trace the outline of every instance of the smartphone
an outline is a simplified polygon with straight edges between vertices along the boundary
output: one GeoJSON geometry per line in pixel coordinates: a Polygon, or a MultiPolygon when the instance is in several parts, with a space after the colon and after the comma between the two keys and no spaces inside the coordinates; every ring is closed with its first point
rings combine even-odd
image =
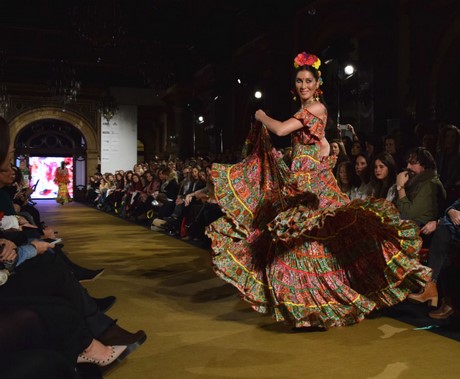
{"type": "Polygon", "coordinates": [[[338,127],[338,129],[343,131],[345,130],[349,130],[349,128],[348,124],[339,124],[338,127]]]}
{"type": "Polygon", "coordinates": [[[62,242],[62,239],[60,238],[53,239],[49,238],[42,240],[46,242],[47,242],[53,245],[58,244],[62,242]]]}

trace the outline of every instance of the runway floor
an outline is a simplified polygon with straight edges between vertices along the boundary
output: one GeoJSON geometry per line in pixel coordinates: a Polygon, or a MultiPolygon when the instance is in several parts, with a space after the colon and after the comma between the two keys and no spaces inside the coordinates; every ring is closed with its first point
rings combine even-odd
{"type": "Polygon", "coordinates": [[[293,332],[290,327],[273,321],[270,317],[258,314],[239,298],[235,289],[214,275],[211,269],[208,251],[78,203],[61,206],[53,201],[43,200],[36,204],[44,220],[58,232],[72,260],[89,268],[105,268],[104,274],[94,282],[85,283],[91,294],[97,297],[115,295],[118,300],[108,314],[129,330],[144,329],[148,335],[147,342],[105,377],[113,379],[148,378],[174,379],[191,378],[252,378],[346,378],[361,379],[460,378],[460,342],[387,317],[368,319],[357,325],[334,329],[324,332],[293,332]]]}

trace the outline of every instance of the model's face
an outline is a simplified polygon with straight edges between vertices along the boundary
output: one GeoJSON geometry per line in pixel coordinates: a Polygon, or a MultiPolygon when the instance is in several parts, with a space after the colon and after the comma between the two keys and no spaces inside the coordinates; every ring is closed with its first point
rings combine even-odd
{"type": "Polygon", "coordinates": [[[387,139],[386,141],[385,139],[385,151],[390,154],[394,154],[396,151],[396,147],[395,140],[391,139],[387,139]]]}
{"type": "Polygon", "coordinates": [[[344,184],[348,184],[349,182],[349,180],[346,168],[343,164],[340,168],[338,173],[340,181],[344,184]]]}
{"type": "Polygon", "coordinates": [[[356,159],[355,166],[355,171],[358,176],[362,173],[362,172],[367,166],[367,162],[365,158],[361,156],[360,156],[356,159]]]}
{"type": "Polygon", "coordinates": [[[311,72],[306,70],[302,70],[297,73],[295,83],[297,93],[303,103],[308,101],[312,99],[316,90],[319,86],[319,83],[311,72]]]}
{"type": "Polygon", "coordinates": [[[374,164],[374,173],[375,177],[379,180],[383,180],[388,177],[388,172],[389,172],[388,168],[381,160],[377,159],[374,164]]]}
{"type": "Polygon", "coordinates": [[[333,156],[334,155],[338,156],[340,152],[340,149],[338,143],[334,142],[333,141],[330,145],[333,156]]]}

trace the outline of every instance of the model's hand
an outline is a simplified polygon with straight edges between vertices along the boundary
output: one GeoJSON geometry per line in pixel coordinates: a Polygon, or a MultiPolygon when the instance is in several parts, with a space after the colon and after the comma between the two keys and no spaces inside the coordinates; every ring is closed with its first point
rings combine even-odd
{"type": "Polygon", "coordinates": [[[460,211],[454,209],[450,209],[447,213],[451,220],[454,225],[460,225],[460,211]]]}
{"type": "Polygon", "coordinates": [[[424,225],[421,229],[421,233],[428,235],[432,233],[436,230],[437,226],[437,221],[430,221],[424,225]]]}
{"type": "Polygon", "coordinates": [[[255,118],[257,121],[261,121],[262,123],[262,119],[265,115],[266,117],[266,113],[262,110],[260,109],[255,112],[255,118]]]}

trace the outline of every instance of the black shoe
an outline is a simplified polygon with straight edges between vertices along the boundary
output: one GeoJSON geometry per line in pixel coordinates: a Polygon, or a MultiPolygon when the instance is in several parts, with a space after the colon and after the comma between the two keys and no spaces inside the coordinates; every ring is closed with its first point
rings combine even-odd
{"type": "Polygon", "coordinates": [[[81,282],[94,280],[100,276],[104,271],[104,269],[93,270],[85,269],[74,270],[73,272],[76,279],[81,282]]]}
{"type": "Polygon", "coordinates": [[[118,345],[127,345],[127,349],[124,351],[122,355],[126,356],[135,350],[144,343],[147,337],[145,332],[142,330],[140,330],[135,333],[131,333],[120,327],[115,323],[107,329],[102,335],[97,338],[100,342],[107,346],[118,345]]]}
{"type": "Polygon", "coordinates": [[[109,297],[101,298],[93,298],[93,299],[96,303],[100,311],[104,313],[108,311],[115,303],[116,301],[116,297],[114,296],[107,296],[109,297]]]}

